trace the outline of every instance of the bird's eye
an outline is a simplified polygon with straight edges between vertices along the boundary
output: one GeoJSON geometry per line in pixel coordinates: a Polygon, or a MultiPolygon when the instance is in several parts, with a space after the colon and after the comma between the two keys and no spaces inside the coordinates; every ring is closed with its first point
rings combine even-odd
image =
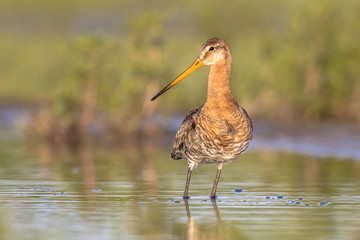
{"type": "Polygon", "coordinates": [[[210,47],[209,50],[209,51],[213,51],[214,49],[214,47],[210,47]]]}

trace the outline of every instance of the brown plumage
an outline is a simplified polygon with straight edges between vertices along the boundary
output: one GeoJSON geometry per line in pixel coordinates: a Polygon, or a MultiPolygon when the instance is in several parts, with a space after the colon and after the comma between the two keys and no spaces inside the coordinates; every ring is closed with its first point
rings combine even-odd
{"type": "Polygon", "coordinates": [[[192,170],[202,163],[218,163],[218,168],[211,195],[212,199],[216,197],[215,195],[218,182],[223,165],[231,162],[241,155],[247,148],[252,138],[252,132],[253,130],[251,121],[245,110],[238,105],[230,90],[230,81],[232,58],[229,46],[224,40],[218,38],[214,38],[205,42],[202,46],[198,57],[194,63],[182,74],[151,99],[154,100],[159,96],[198,68],[205,65],[211,65],[208,83],[208,91],[206,103],[195,110],[191,111],[185,118],[176,135],[171,156],[174,159],[186,159],[188,162],[188,172],[186,185],[183,198],[188,198],[188,191],[190,180],[192,170]]]}

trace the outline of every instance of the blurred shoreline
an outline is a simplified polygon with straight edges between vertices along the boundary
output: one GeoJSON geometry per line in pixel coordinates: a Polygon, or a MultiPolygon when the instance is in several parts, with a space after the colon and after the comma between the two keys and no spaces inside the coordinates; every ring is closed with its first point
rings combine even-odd
{"type": "Polygon", "coordinates": [[[152,96],[182,72],[195,59],[201,45],[207,39],[217,37],[225,39],[230,45],[233,58],[231,78],[231,90],[239,104],[245,108],[254,121],[255,136],[250,148],[302,153],[319,156],[334,156],[359,159],[360,93],[360,42],[360,2],[355,0],[344,1],[338,0],[295,1],[273,0],[223,2],[187,1],[182,2],[109,0],[100,2],[78,1],[50,1],[38,0],[30,3],[0,1],[0,110],[2,115],[0,125],[9,135],[21,135],[26,142],[76,146],[90,140],[99,145],[120,144],[157,139],[166,139],[164,146],[170,146],[174,135],[185,114],[205,102],[209,67],[203,67],[165,95],[154,102],[149,102],[152,96]]]}
{"type": "MultiPolygon", "coordinates": [[[[253,122],[254,126],[254,137],[250,145],[249,150],[282,151],[318,157],[335,157],[339,158],[360,160],[360,128],[358,124],[349,122],[324,121],[310,122],[302,122],[282,123],[266,120],[255,119],[253,122]]],[[[8,105],[0,104],[0,122],[1,142],[12,140],[27,142],[27,138],[23,130],[27,128],[31,123],[32,112],[35,108],[16,104],[12,104],[8,105]]],[[[174,136],[183,119],[182,115],[163,117],[156,115],[155,119],[157,125],[161,126],[162,130],[162,134],[153,134],[133,137],[132,141],[142,142],[149,141],[160,148],[171,147],[174,136]]],[[[130,138],[126,135],[119,136],[111,139],[118,139],[121,141],[109,143],[101,140],[106,137],[103,133],[90,130],[90,137],[96,139],[97,146],[110,145],[114,147],[129,144],[130,138]]],[[[96,129],[101,132],[101,127],[96,129]]],[[[93,126],[97,124],[90,124],[93,126]]]]}

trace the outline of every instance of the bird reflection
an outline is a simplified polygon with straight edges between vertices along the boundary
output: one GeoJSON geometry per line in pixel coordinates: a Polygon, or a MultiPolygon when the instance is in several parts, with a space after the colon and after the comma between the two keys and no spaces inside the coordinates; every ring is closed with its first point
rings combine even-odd
{"type": "MultiPolygon", "coordinates": [[[[201,231],[199,226],[191,215],[188,199],[184,199],[186,213],[188,222],[187,225],[187,238],[188,240],[209,239],[221,239],[222,230],[222,226],[221,217],[217,206],[216,199],[211,199],[213,209],[215,213],[216,219],[216,228],[211,227],[211,231],[201,231]],[[214,234],[214,230],[216,231],[214,234]]],[[[203,229],[202,226],[201,229],[203,229]]]]}
{"type": "MultiPolygon", "coordinates": [[[[207,206],[200,206],[202,212],[206,214],[206,218],[198,219],[192,217],[191,213],[188,199],[184,199],[185,207],[187,218],[187,230],[184,234],[183,239],[192,240],[200,240],[204,239],[208,240],[221,239],[248,239],[247,236],[243,235],[239,227],[241,228],[241,226],[235,226],[232,221],[223,221],[221,217],[220,212],[218,208],[216,199],[211,199],[213,211],[214,212],[210,214],[214,214],[216,218],[216,221],[211,221],[212,217],[208,217],[209,212],[207,206]]],[[[201,205],[209,203],[208,201],[204,201],[201,205]]],[[[199,214],[199,211],[196,212],[199,214]]]]}

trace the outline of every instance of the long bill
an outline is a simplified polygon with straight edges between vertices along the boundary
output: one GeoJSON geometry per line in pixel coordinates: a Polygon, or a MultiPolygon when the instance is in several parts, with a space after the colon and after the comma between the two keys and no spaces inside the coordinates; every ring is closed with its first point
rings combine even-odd
{"type": "Polygon", "coordinates": [[[197,58],[194,63],[179,76],[169,84],[165,87],[158,93],[152,98],[151,97],[151,101],[153,101],[161,95],[179,82],[187,76],[202,66],[204,66],[205,65],[201,59],[197,58]]]}

